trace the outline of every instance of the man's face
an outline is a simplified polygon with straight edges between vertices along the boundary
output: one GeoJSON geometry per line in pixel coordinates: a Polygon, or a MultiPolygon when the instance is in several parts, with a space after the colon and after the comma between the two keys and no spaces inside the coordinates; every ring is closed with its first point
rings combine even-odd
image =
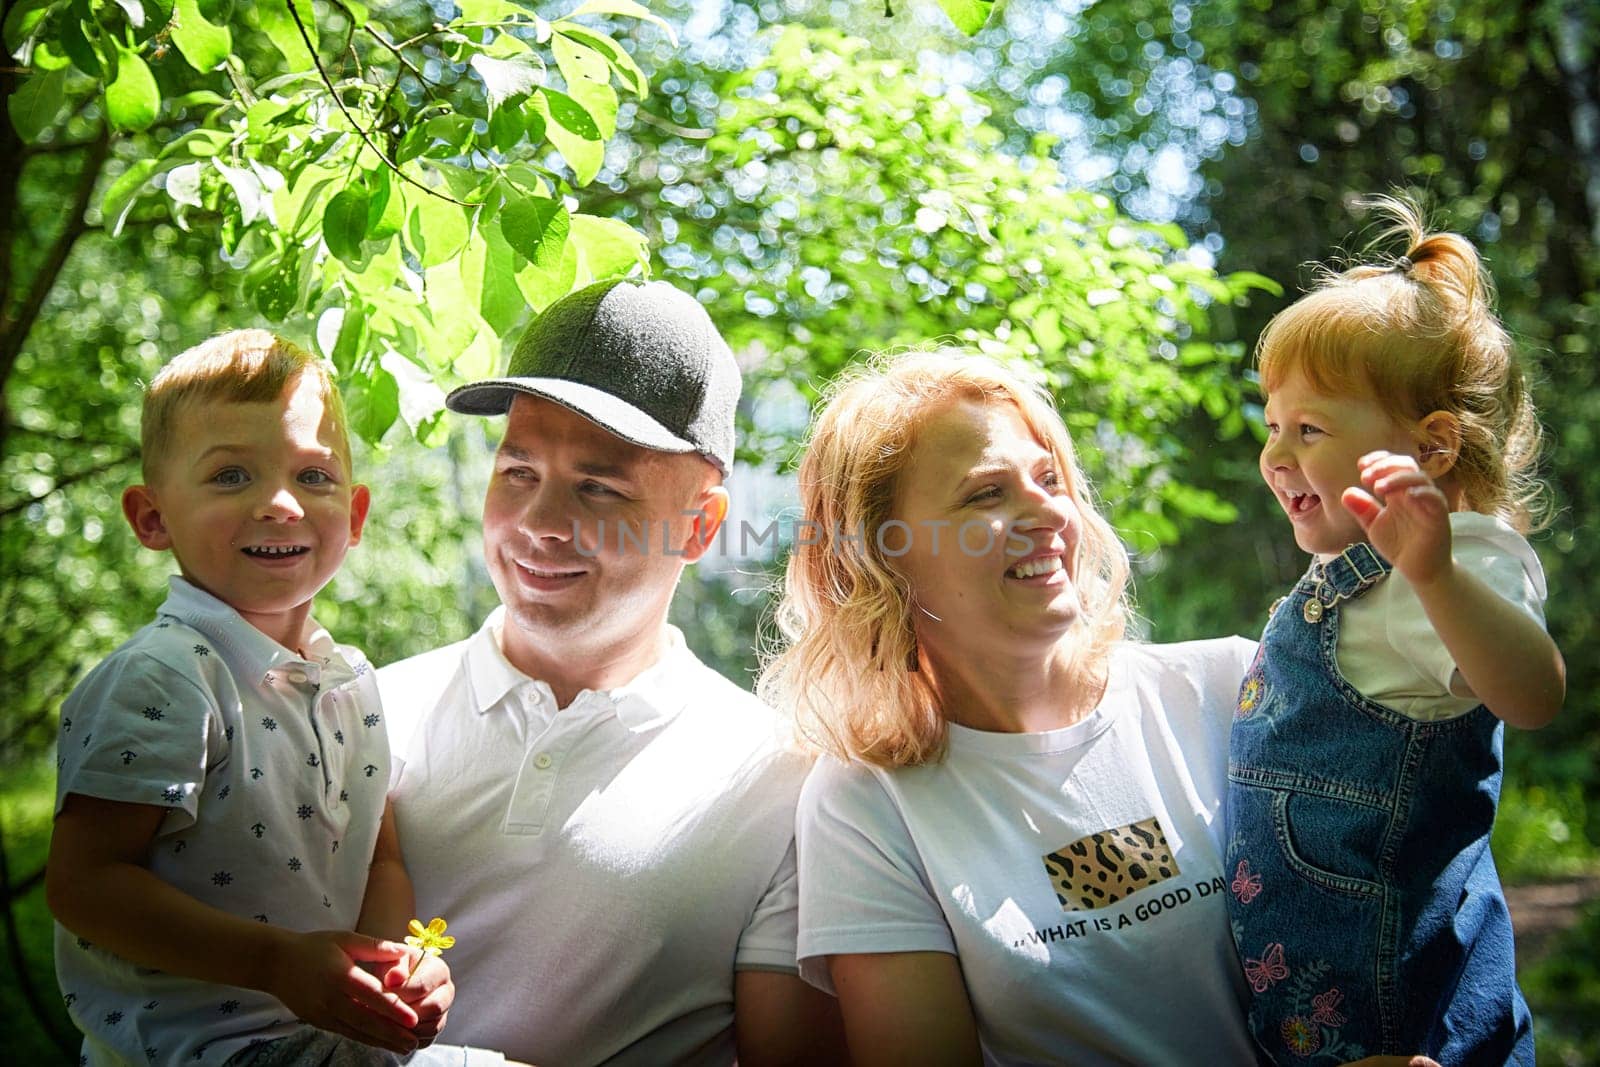
{"type": "Polygon", "coordinates": [[[658,452],[630,444],[568,408],[540,398],[519,394],[512,404],[486,496],[483,521],[486,564],[508,616],[502,640],[508,658],[530,674],[543,662],[558,661],[569,671],[585,656],[600,666],[624,660],[657,641],[681,567],[703,554],[726,509],[726,493],[716,482],[714,469],[699,456],[658,452]],[[706,512],[701,521],[686,512],[706,512]]]}

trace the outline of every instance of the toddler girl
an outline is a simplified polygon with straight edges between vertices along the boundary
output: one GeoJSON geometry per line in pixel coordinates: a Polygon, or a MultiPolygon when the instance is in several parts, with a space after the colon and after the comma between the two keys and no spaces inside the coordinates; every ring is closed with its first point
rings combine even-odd
{"type": "Polygon", "coordinates": [[[1234,937],[1253,995],[1249,1022],[1265,1062],[1350,1061],[1366,1055],[1425,1053],[1447,1065],[1534,1063],[1530,1015],[1514,979],[1511,924],[1488,844],[1501,781],[1502,722],[1535,729],[1554,717],[1564,697],[1564,664],[1543,624],[1544,574],[1524,536],[1533,518],[1538,427],[1508,335],[1490,310],[1490,285],[1472,245],[1456,234],[1426,233],[1415,205],[1386,197],[1378,204],[1409,239],[1405,256],[1332,275],[1267,325],[1258,350],[1268,433],[1259,468],[1313,562],[1293,590],[1276,604],[1240,694],[1231,743],[1228,802],[1230,906],[1234,937]]]}

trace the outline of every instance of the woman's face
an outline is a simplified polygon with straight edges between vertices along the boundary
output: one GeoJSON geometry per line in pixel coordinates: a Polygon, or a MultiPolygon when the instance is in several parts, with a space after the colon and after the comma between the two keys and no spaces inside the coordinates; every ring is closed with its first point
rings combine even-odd
{"type": "Polygon", "coordinates": [[[1036,647],[1041,654],[1083,615],[1076,584],[1082,518],[1064,472],[1057,469],[1055,457],[1032,433],[1014,404],[963,400],[942,405],[927,418],[896,488],[892,519],[878,535],[880,547],[911,586],[914,623],[920,647],[933,663],[983,662],[1036,647]]]}

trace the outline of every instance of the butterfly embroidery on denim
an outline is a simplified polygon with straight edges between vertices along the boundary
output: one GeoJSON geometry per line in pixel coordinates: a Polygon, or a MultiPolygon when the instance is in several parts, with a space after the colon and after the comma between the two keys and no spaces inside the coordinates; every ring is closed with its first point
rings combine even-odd
{"type": "Polygon", "coordinates": [[[1236,869],[1236,873],[1231,886],[1232,892],[1241,904],[1248,904],[1263,890],[1261,876],[1250,871],[1248,861],[1241,858],[1236,869]]]}
{"type": "Polygon", "coordinates": [[[1347,1019],[1336,1010],[1344,996],[1335,988],[1331,988],[1325,992],[1312,998],[1313,1013],[1312,1020],[1317,1023],[1333,1027],[1343,1026],[1347,1019]]]}
{"type": "Polygon", "coordinates": [[[1279,943],[1271,943],[1266,946],[1260,959],[1247,959],[1244,963],[1245,975],[1255,993],[1264,993],[1273,983],[1288,978],[1289,972],[1283,958],[1283,946],[1279,943]]]}

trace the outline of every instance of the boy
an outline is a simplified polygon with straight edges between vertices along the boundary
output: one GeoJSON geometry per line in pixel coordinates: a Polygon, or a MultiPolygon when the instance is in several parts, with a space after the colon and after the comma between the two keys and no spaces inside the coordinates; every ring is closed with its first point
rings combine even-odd
{"type": "Polygon", "coordinates": [[[358,651],[336,644],[309,616],[311,602],[359,538],[370,502],[367,487],[354,483],[342,408],[326,364],[269,332],[245,329],[218,336],[182,354],[155,377],[143,401],[143,482],[124,491],[123,512],[143,546],[173,552],[181,570],[156,618],[91,671],[62,705],[56,813],[47,870],[47,900],[55,916],[57,975],[74,1022],[85,1034],[82,1063],[389,1063],[437,1034],[454,993],[445,964],[428,957],[415,970],[406,946],[350,930],[399,933],[412,913],[412,894],[385,799],[390,763],[373,672],[358,651]]]}

